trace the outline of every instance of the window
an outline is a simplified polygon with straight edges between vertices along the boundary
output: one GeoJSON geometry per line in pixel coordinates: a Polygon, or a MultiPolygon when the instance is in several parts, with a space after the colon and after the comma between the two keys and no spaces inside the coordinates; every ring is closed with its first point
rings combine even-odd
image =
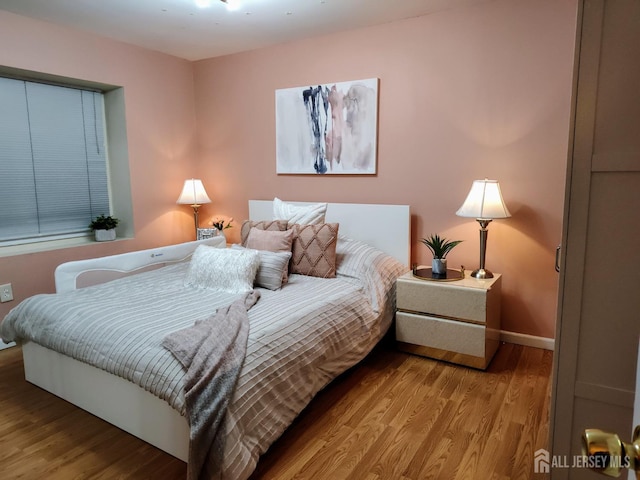
{"type": "Polygon", "coordinates": [[[88,232],[88,223],[97,215],[111,213],[110,207],[103,96],[102,92],[0,77],[0,243],[5,245],[84,235],[88,232]]]}

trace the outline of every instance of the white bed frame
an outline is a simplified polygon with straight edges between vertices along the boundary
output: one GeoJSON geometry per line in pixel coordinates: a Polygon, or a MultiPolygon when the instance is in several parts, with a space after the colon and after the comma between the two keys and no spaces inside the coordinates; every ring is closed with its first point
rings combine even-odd
{"type": "Polygon", "coordinates": [[[58,293],[69,291],[105,282],[128,275],[184,261],[190,258],[194,250],[201,244],[219,247],[224,247],[226,242],[225,237],[221,236],[202,240],[164,247],[131,252],[117,255],[101,257],[87,260],[73,261],[59,265],[55,271],[55,286],[58,293]]]}
{"type": "MultiPolygon", "coordinates": [[[[187,420],[165,402],[131,382],[26,340],[22,345],[26,380],[64,399],[180,459],[186,462],[188,457],[189,428],[187,420]]],[[[328,204],[326,222],[340,222],[339,232],[352,238],[364,241],[392,255],[408,267],[410,259],[410,213],[408,205],[334,204],[328,204]]],[[[61,292],[111,280],[118,277],[188,259],[199,244],[223,246],[224,237],[178,245],[62,264],[56,270],[56,291],[61,292]]],[[[251,220],[267,220],[272,218],[272,201],[249,200],[249,211],[251,220]]]]}

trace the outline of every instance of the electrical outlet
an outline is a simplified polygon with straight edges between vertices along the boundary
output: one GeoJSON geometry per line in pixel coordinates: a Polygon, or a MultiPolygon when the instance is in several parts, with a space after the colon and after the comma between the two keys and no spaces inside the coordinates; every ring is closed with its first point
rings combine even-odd
{"type": "Polygon", "coordinates": [[[1,303],[8,302],[13,300],[13,295],[12,286],[9,282],[9,284],[0,285],[0,301],[1,303]]]}

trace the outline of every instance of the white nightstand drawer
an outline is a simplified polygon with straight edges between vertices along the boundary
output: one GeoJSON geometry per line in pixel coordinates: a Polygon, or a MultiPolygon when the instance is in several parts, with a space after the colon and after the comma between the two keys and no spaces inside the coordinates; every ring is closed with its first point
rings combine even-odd
{"type": "MultiPolygon", "coordinates": [[[[487,281],[466,278],[465,280],[453,282],[429,282],[414,278],[409,274],[399,278],[397,284],[397,308],[401,310],[455,318],[476,323],[485,323],[487,318],[487,312],[491,307],[488,292],[493,289],[500,290],[500,282],[498,278],[487,281]]],[[[499,298],[499,293],[495,292],[494,298],[499,298]]]]}
{"type": "Polygon", "coordinates": [[[396,312],[396,341],[433,348],[475,357],[485,357],[485,340],[486,330],[484,326],[467,323],[424,315],[420,315],[403,312],[396,312]]]}

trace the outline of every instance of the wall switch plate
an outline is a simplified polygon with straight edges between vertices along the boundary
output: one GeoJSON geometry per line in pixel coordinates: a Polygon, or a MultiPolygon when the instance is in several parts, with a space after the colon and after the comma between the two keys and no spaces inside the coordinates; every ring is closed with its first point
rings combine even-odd
{"type": "Polygon", "coordinates": [[[0,285],[0,303],[8,302],[13,300],[13,295],[12,286],[9,282],[9,284],[6,284],[0,285]]]}

